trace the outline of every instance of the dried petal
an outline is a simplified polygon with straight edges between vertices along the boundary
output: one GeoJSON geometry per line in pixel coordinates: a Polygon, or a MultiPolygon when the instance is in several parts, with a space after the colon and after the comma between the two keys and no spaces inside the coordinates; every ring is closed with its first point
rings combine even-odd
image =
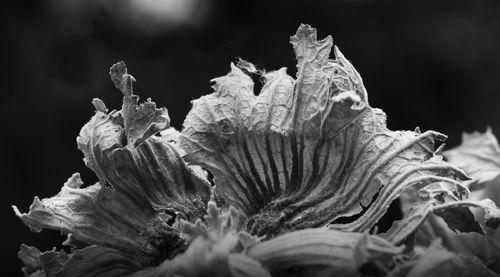
{"type": "Polygon", "coordinates": [[[500,273],[499,268],[500,246],[497,238],[500,231],[498,224],[500,217],[500,211],[490,199],[476,200],[457,200],[450,190],[436,189],[436,184],[431,184],[432,188],[423,193],[419,193],[420,197],[426,197],[430,198],[417,200],[410,204],[411,196],[403,201],[403,206],[408,206],[402,220],[395,222],[389,231],[380,235],[393,242],[398,243],[403,241],[412,233],[416,232],[416,244],[420,246],[427,246],[437,238],[441,238],[447,249],[461,254],[478,257],[492,270],[500,273]],[[442,193],[434,193],[430,191],[440,192],[442,193]]]}
{"type": "Polygon", "coordinates": [[[69,258],[68,254],[62,250],[58,251],[54,248],[53,250],[44,252],[43,253],[34,247],[27,246],[23,244],[20,248],[18,255],[19,257],[25,265],[22,269],[25,276],[34,277],[51,276],[55,276],[55,273],[61,270],[63,266],[69,258]]]}
{"type": "Polygon", "coordinates": [[[489,191],[476,196],[477,200],[486,196],[492,198],[495,202],[500,201],[500,180],[496,178],[500,177],[500,148],[497,141],[490,127],[483,133],[475,132],[470,134],[464,133],[462,136],[462,144],[458,147],[443,152],[443,154],[450,162],[464,170],[472,179],[470,185],[472,190],[476,191],[481,188],[485,188],[489,191]]]}
{"type": "Polygon", "coordinates": [[[316,30],[303,24],[291,40],[298,60],[298,75],[296,80],[287,75],[284,68],[264,75],[266,81],[260,94],[254,96],[252,79],[233,64],[228,75],[215,79],[214,93],[193,101],[193,108],[185,120],[180,143],[186,153],[184,157],[188,162],[202,166],[214,174],[217,193],[249,217],[246,227],[254,234],[276,235],[291,230],[330,225],[333,221],[332,228],[349,231],[368,231],[385,212],[392,201],[408,186],[421,187],[433,182],[455,183],[466,178],[463,172],[434,156],[434,140],[444,140],[445,136],[436,132],[394,132],[386,129],[385,114],[380,110],[369,107],[366,93],[360,76],[339,50],[335,47],[335,60],[328,59],[332,44],[331,37],[316,42],[316,30]]]}
{"type": "Polygon", "coordinates": [[[27,276],[34,277],[39,276],[50,277],[55,276],[59,277],[88,276],[120,276],[129,275],[137,271],[140,267],[139,263],[132,257],[112,248],[96,246],[91,246],[80,249],[68,254],[62,250],[60,251],[53,250],[42,253],[34,247],[30,247],[22,244],[19,254],[20,258],[26,266],[23,269],[23,273],[27,276]]]}
{"type": "Polygon", "coordinates": [[[149,101],[137,107],[138,96],[132,94],[132,77],[127,74],[125,64],[119,63],[112,67],[110,72],[113,80],[125,95],[122,111],[113,111],[106,115],[105,105],[99,100],[93,101],[97,111],[94,117],[83,127],[77,140],[78,146],[85,156],[84,161],[99,177],[100,182],[92,186],[82,187],[83,183],[78,174],[74,174],[64,185],[60,193],[54,197],[40,200],[36,197],[28,214],[22,214],[14,207],[17,215],[34,231],[39,231],[43,228],[56,229],[66,234],[70,234],[77,240],[101,246],[113,248],[135,258],[140,264],[146,265],[158,263],[182,250],[183,243],[176,230],[171,227],[168,222],[171,217],[180,214],[189,220],[197,218],[204,214],[206,205],[211,195],[211,187],[205,175],[201,174],[199,168],[189,166],[181,159],[179,147],[154,134],[168,127],[168,116],[165,109],[156,109],[153,103],[149,101]]]}
{"type": "MultiPolygon", "coordinates": [[[[168,128],[168,116],[165,109],[156,109],[153,102],[148,102],[137,107],[138,96],[131,94],[131,84],[125,86],[130,92],[124,92],[122,111],[107,114],[97,111],[95,116],[83,127],[77,140],[79,148],[84,154],[86,163],[99,177],[102,184],[108,183],[116,190],[129,192],[136,202],[148,202],[154,209],[185,213],[190,219],[195,212],[197,217],[204,213],[204,207],[210,196],[211,190],[209,183],[205,176],[195,172],[197,169],[186,165],[180,157],[177,145],[171,143],[158,136],[152,136],[157,132],[168,128]]],[[[123,63],[118,63],[111,68],[111,74],[116,84],[119,75],[129,82],[132,77],[125,73],[123,76],[115,72],[127,71],[123,63]]]]}
{"type": "Polygon", "coordinates": [[[402,252],[403,248],[395,246],[379,237],[360,233],[335,231],[322,228],[317,228],[290,232],[261,243],[256,244],[249,249],[247,254],[257,260],[270,269],[271,273],[281,276],[289,276],[295,272],[298,276],[312,276],[324,270],[339,272],[352,276],[360,271],[363,266],[372,262],[376,262],[381,265],[390,266],[393,258],[402,252]]]}
{"type": "Polygon", "coordinates": [[[248,247],[259,242],[261,238],[251,235],[243,230],[239,230],[240,215],[234,207],[230,206],[227,210],[221,209],[217,206],[215,202],[211,201],[208,204],[207,213],[204,217],[204,221],[199,219],[192,223],[182,219],[178,219],[175,224],[174,227],[181,232],[180,236],[188,242],[191,242],[199,238],[209,241],[213,244],[219,244],[218,247],[222,247],[224,252],[235,252],[240,253],[245,252],[248,247]],[[223,241],[229,242],[229,244],[225,243],[220,243],[223,241]]]}
{"type": "Polygon", "coordinates": [[[196,277],[200,276],[215,277],[270,277],[269,272],[256,260],[250,257],[240,253],[229,253],[224,251],[219,247],[203,237],[199,237],[194,240],[185,253],[178,255],[175,259],[166,261],[160,266],[142,271],[140,271],[133,275],[135,277],[182,276],[189,277],[196,277]]]}
{"type": "Polygon", "coordinates": [[[488,199],[484,199],[479,201],[456,199],[455,195],[457,190],[448,188],[444,186],[440,186],[436,189],[436,184],[431,184],[421,190],[426,192],[419,194],[423,199],[416,200],[410,206],[403,219],[395,222],[389,230],[381,236],[397,244],[405,240],[411,234],[417,230],[431,214],[435,214],[443,219],[451,230],[462,232],[475,232],[480,234],[484,234],[484,228],[497,228],[500,220],[500,211],[492,201],[488,199]],[[470,208],[482,210],[484,219],[476,219],[470,208]],[[439,193],[431,192],[437,190],[439,193]]]}
{"type": "Polygon", "coordinates": [[[480,260],[473,256],[459,255],[448,251],[441,246],[441,241],[436,239],[421,256],[396,268],[386,276],[391,277],[426,277],[430,276],[437,277],[450,277],[461,276],[465,277],[472,276],[493,277],[498,276],[483,265],[480,260]]]}
{"type": "Polygon", "coordinates": [[[57,275],[58,277],[87,276],[101,276],[112,277],[127,276],[139,270],[142,266],[134,257],[112,248],[97,246],[92,246],[74,251],[57,275]]]}
{"type": "Polygon", "coordinates": [[[170,120],[166,108],[157,109],[154,102],[152,102],[149,98],[147,102],[138,106],[139,97],[137,95],[133,95],[132,83],[135,82],[135,78],[128,74],[126,66],[124,62],[120,62],[110,67],[110,75],[117,88],[121,90],[124,95],[122,110],[124,132],[127,138],[128,144],[136,146],[154,134],[169,127],[170,120]]]}
{"type": "MultiPolygon", "coordinates": [[[[417,236],[417,242],[421,245],[428,245],[435,237],[440,237],[447,248],[455,252],[478,257],[493,270],[500,274],[500,228],[496,228],[499,220],[486,213],[490,220],[482,219],[484,211],[476,209],[471,212],[465,207],[458,210],[451,209],[447,211],[447,220],[432,216],[420,227],[417,236]],[[477,231],[478,225],[475,218],[482,224],[481,233],[486,233],[485,237],[472,233],[454,232],[455,227],[449,223],[452,217],[457,224],[462,225],[466,222],[477,231]],[[466,215],[461,218],[457,218],[458,214],[466,215]]],[[[489,127],[484,133],[475,132],[470,134],[464,133],[462,144],[458,147],[443,152],[447,159],[452,163],[464,169],[472,179],[468,184],[472,192],[471,199],[475,200],[487,197],[492,199],[500,205],[500,149],[497,140],[489,127]]],[[[484,199],[482,203],[490,207],[494,207],[493,203],[484,199]]]]}
{"type": "Polygon", "coordinates": [[[258,261],[249,256],[245,255],[247,248],[259,242],[259,238],[250,235],[244,231],[238,231],[238,226],[239,216],[236,210],[232,206],[227,210],[219,209],[214,202],[209,202],[206,216],[204,222],[200,218],[194,224],[181,219],[176,221],[176,228],[181,231],[181,236],[191,243],[185,253],[179,255],[172,260],[168,260],[158,267],[137,273],[137,276],[226,276],[242,277],[247,276],[262,277],[271,275],[262,267],[258,261]]]}
{"type": "Polygon", "coordinates": [[[98,183],[92,186],[81,188],[82,183],[78,174],[74,174],[64,185],[60,193],[53,197],[41,201],[36,198],[30,208],[29,214],[21,214],[16,208],[16,214],[34,231],[40,231],[44,228],[60,230],[64,234],[70,233],[78,239],[90,243],[114,248],[132,255],[137,255],[137,259],[147,265],[153,258],[171,255],[174,250],[182,244],[177,232],[169,226],[151,207],[143,206],[137,206],[130,198],[98,183]]]}

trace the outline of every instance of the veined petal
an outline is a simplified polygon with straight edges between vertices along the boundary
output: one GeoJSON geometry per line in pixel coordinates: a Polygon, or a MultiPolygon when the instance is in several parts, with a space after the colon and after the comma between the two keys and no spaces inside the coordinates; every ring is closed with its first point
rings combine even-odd
{"type": "Polygon", "coordinates": [[[84,161],[97,175],[100,181],[94,185],[85,187],[78,174],[74,174],[64,185],[60,193],[53,197],[41,200],[35,198],[28,214],[22,214],[14,207],[16,213],[33,231],[40,231],[44,228],[55,229],[86,243],[111,248],[133,257],[142,265],[156,264],[184,249],[183,241],[179,236],[179,231],[171,227],[170,219],[177,214],[188,220],[192,220],[203,215],[211,193],[210,183],[200,168],[188,166],[181,158],[177,143],[168,142],[164,137],[154,135],[168,127],[168,116],[165,109],[156,109],[154,103],[150,101],[137,107],[138,96],[132,94],[132,77],[128,75],[124,63],[118,63],[111,68],[110,73],[116,85],[124,94],[122,110],[108,113],[103,102],[95,98],[93,102],[97,112],[94,117],[83,127],[77,140],[79,149],[84,153],[84,161]]]}
{"type": "Polygon", "coordinates": [[[122,110],[124,133],[127,139],[128,145],[136,146],[151,136],[169,127],[170,120],[165,108],[157,109],[154,103],[150,100],[138,106],[139,97],[133,94],[133,88],[132,84],[136,81],[135,78],[128,73],[125,63],[120,62],[110,67],[110,76],[116,87],[124,94],[122,110]]]}
{"type": "Polygon", "coordinates": [[[85,248],[74,251],[56,276],[59,277],[86,276],[102,276],[111,277],[128,276],[141,269],[143,265],[133,256],[128,255],[116,249],[112,248],[93,245],[85,248]]]}
{"type": "Polygon", "coordinates": [[[161,137],[152,135],[168,128],[168,117],[166,109],[156,109],[154,103],[149,100],[144,104],[137,106],[138,96],[132,94],[131,82],[134,78],[127,74],[125,64],[121,62],[114,65],[110,71],[113,80],[124,94],[122,111],[107,114],[97,110],[95,116],[83,127],[77,140],[79,149],[84,153],[86,163],[99,177],[102,184],[109,184],[116,190],[129,194],[138,203],[144,202],[158,210],[168,210],[172,212],[181,212],[188,216],[197,218],[204,213],[205,203],[209,200],[211,189],[207,177],[193,172],[199,170],[186,165],[180,157],[180,151],[176,144],[172,144],[161,137]]]}
{"type": "Polygon", "coordinates": [[[265,83],[259,95],[254,95],[252,79],[233,64],[228,75],[215,79],[214,93],[193,101],[193,106],[184,123],[180,144],[187,154],[183,157],[190,163],[200,165],[214,173],[217,193],[249,217],[246,227],[254,234],[274,235],[290,230],[330,225],[335,229],[350,231],[368,231],[385,212],[390,204],[408,186],[422,187],[430,183],[439,181],[454,184],[466,178],[463,172],[442,160],[434,151],[434,140],[445,140],[445,135],[434,132],[389,131],[386,127],[386,118],[383,111],[369,107],[367,95],[360,76],[338,49],[334,48],[335,60],[329,59],[333,39],[316,40],[316,30],[306,25],[302,25],[291,39],[298,61],[298,71],[296,81],[282,69],[264,75],[265,83]]]}
{"type": "Polygon", "coordinates": [[[387,269],[393,266],[393,258],[402,253],[404,247],[397,247],[382,238],[365,233],[345,232],[320,228],[309,229],[294,231],[288,233],[250,247],[247,254],[259,261],[270,270],[272,274],[279,276],[313,276],[327,269],[333,272],[343,272],[344,276],[358,276],[364,267],[372,265],[387,269]]]}
{"type": "Polygon", "coordinates": [[[130,275],[140,269],[140,262],[133,257],[125,254],[115,249],[104,247],[94,245],[79,249],[69,254],[63,251],[52,250],[43,253],[34,247],[30,247],[22,244],[18,255],[26,266],[22,268],[25,276],[34,277],[38,276],[42,277],[51,277],[96,276],[104,276],[109,277],[130,275]]]}
{"type": "Polygon", "coordinates": [[[138,260],[144,264],[148,264],[154,259],[161,259],[173,255],[177,248],[182,248],[183,241],[178,237],[178,232],[168,225],[166,216],[156,212],[152,209],[143,209],[144,207],[136,205],[133,200],[109,187],[103,186],[99,183],[83,188],[79,187],[83,185],[78,174],[74,174],[64,185],[60,193],[51,198],[40,201],[37,197],[31,206],[29,214],[22,214],[15,208],[16,214],[34,231],[40,231],[45,228],[59,230],[65,234],[71,233],[74,237],[85,242],[113,248],[132,255],[136,255],[138,260]]]}
{"type": "MultiPolygon", "coordinates": [[[[466,233],[462,230],[456,231],[452,224],[444,218],[432,215],[420,226],[416,235],[418,245],[427,245],[436,237],[442,238],[444,244],[449,250],[466,255],[473,255],[480,258],[492,270],[500,274],[500,228],[493,229],[485,226],[484,211],[476,208],[471,211],[466,206],[453,209],[447,209],[451,212],[449,218],[455,217],[455,223],[463,224],[469,221],[469,226],[476,230],[480,228],[480,233],[485,233],[484,237],[476,233],[466,233]]],[[[476,132],[463,134],[461,146],[443,152],[444,156],[452,163],[463,169],[473,179],[466,183],[471,191],[471,200],[479,200],[486,197],[491,199],[498,205],[500,201],[500,147],[492,131],[489,127],[484,133],[476,132]]],[[[495,206],[488,200],[480,200],[491,209],[495,206]]],[[[493,220],[489,227],[495,227],[496,223],[493,220]]],[[[446,212],[440,214],[446,215],[446,212]]]]}
{"type": "Polygon", "coordinates": [[[442,218],[446,223],[449,229],[455,232],[473,232],[481,234],[485,234],[485,230],[493,230],[498,228],[500,224],[500,211],[496,206],[494,202],[488,199],[484,199],[479,201],[456,199],[455,194],[457,190],[443,185],[439,183],[431,184],[420,190],[420,199],[415,199],[412,204],[404,203],[409,207],[402,220],[395,221],[389,230],[381,236],[396,244],[403,242],[408,236],[416,231],[424,222],[427,218],[433,214],[442,218]],[[483,218],[478,218],[472,213],[471,208],[480,210],[483,218]]]}

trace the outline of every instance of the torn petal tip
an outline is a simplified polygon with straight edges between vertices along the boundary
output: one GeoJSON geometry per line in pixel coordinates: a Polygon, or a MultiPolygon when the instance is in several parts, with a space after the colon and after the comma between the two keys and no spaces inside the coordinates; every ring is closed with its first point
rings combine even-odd
{"type": "Polygon", "coordinates": [[[253,64],[252,63],[242,59],[243,58],[239,58],[236,64],[236,67],[243,69],[250,73],[257,74],[262,74],[262,71],[260,70],[253,64]]]}
{"type": "Polygon", "coordinates": [[[108,110],[104,102],[98,98],[94,98],[92,101],[92,103],[96,110],[97,111],[105,113],[107,113],[108,110]]]}
{"type": "Polygon", "coordinates": [[[22,215],[20,211],[19,210],[16,205],[12,205],[11,207],[13,208],[14,212],[15,213],[17,217],[21,217],[22,215]]]}
{"type": "Polygon", "coordinates": [[[307,24],[304,24],[302,22],[298,29],[295,36],[292,37],[293,40],[300,39],[298,38],[302,36],[306,37],[309,37],[311,41],[316,41],[317,37],[317,33],[316,29],[307,24]]]}
{"type": "Polygon", "coordinates": [[[69,178],[68,179],[64,185],[66,187],[74,188],[76,189],[81,187],[82,184],[83,186],[83,181],[81,180],[80,175],[79,173],[75,173],[69,178]]]}
{"type": "Polygon", "coordinates": [[[132,83],[136,81],[134,77],[132,75],[128,74],[128,71],[126,65],[122,60],[111,67],[109,72],[111,79],[114,83],[116,88],[120,89],[121,92],[126,96],[131,96],[132,94],[132,83]]]}

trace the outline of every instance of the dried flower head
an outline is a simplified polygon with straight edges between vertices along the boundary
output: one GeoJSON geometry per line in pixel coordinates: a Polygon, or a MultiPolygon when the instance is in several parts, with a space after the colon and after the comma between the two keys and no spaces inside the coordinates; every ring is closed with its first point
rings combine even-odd
{"type": "Polygon", "coordinates": [[[435,141],[442,141],[447,137],[435,131],[391,131],[386,128],[386,116],[381,110],[371,107],[361,77],[336,46],[333,50],[335,58],[331,59],[332,37],[317,41],[315,28],[302,24],[290,41],[297,57],[297,78],[287,75],[286,68],[264,73],[248,62],[232,63],[230,73],[214,80],[214,92],[194,101],[181,133],[169,127],[170,120],[165,108],[158,109],[149,98],[143,105],[133,93],[133,78],[122,61],[110,69],[111,79],[124,96],[122,110],[109,112],[100,99],[92,100],[97,113],[82,129],[77,139],[79,149],[83,152],[85,164],[95,172],[100,182],[86,187],[75,172],[56,196],[41,200],[36,198],[26,215],[14,208],[17,216],[33,230],[54,229],[66,234],[70,252],[51,250],[43,253],[34,247],[21,246],[19,256],[25,264],[23,270],[26,276],[362,276],[423,276],[433,269],[456,275],[469,272],[493,273],[477,258],[444,250],[435,236],[429,236],[430,244],[414,245],[414,234],[436,217],[444,222],[439,228],[455,232],[485,234],[499,227],[500,212],[491,200],[470,200],[466,174],[459,168],[443,160],[440,154],[442,147],[435,150],[435,141]],[[402,200],[404,216],[385,232],[377,233],[377,224],[392,202],[402,200]],[[253,81],[245,72],[262,75],[265,81],[261,92],[255,95],[253,81]],[[214,176],[214,187],[209,180],[207,170],[214,176]]]}

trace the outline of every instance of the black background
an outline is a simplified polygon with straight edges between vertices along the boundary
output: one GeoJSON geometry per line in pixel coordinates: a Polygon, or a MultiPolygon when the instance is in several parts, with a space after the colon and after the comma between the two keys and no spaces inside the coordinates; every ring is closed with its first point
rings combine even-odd
{"type": "Polygon", "coordinates": [[[35,246],[42,250],[49,250],[65,239],[55,231],[48,230],[33,234],[14,214],[10,206],[16,204],[22,212],[26,212],[35,195],[45,198],[54,195],[73,172],[81,172],[84,183],[93,184],[97,179],[84,165],[75,140],[80,129],[93,115],[92,98],[99,97],[111,108],[120,108],[121,96],[109,80],[108,69],[115,61],[126,60],[130,73],[137,78],[136,91],[143,99],[151,97],[158,105],[168,107],[173,127],[180,128],[190,106],[190,100],[211,92],[209,80],[228,73],[230,62],[242,57],[270,71],[286,66],[290,75],[294,76],[296,64],[292,47],[287,43],[301,22],[318,28],[319,39],[331,34],[335,43],[361,74],[368,92],[371,106],[381,108],[387,113],[389,129],[411,129],[420,126],[422,130],[433,129],[449,135],[448,146],[459,144],[462,131],[484,130],[486,126],[492,126],[494,131],[500,132],[500,1],[438,1],[434,0],[404,1],[355,1],[262,1],[200,0],[195,12],[182,22],[155,24],[154,20],[137,18],[124,1],[99,1],[53,0],[49,1],[12,1],[1,9],[1,126],[1,189],[1,247],[0,276],[19,276],[21,264],[15,256],[21,243],[35,246]]]}

